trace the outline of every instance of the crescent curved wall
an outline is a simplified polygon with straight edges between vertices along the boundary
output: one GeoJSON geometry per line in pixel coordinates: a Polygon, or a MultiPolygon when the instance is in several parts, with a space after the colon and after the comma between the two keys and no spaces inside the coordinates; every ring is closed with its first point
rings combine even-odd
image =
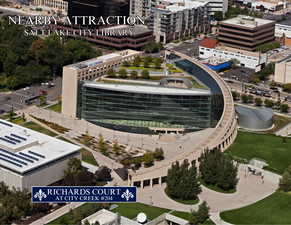
{"type": "Polygon", "coordinates": [[[135,172],[134,171],[130,172],[128,182],[129,185],[133,185],[140,187],[151,185],[160,184],[165,181],[168,169],[170,168],[173,163],[177,161],[182,162],[184,159],[193,160],[197,159],[203,151],[205,149],[219,148],[223,151],[229,147],[233,142],[237,134],[237,123],[233,99],[229,88],[225,82],[218,76],[218,74],[196,60],[181,53],[174,51],[168,52],[174,54],[180,60],[184,60],[187,64],[188,70],[186,67],[186,72],[204,71],[204,72],[201,78],[202,82],[207,83],[207,80],[212,80],[216,81],[213,87],[209,87],[214,94],[216,89],[218,98],[214,98],[214,103],[217,108],[215,112],[214,112],[218,121],[213,121],[214,130],[202,139],[196,142],[193,146],[193,150],[189,152],[178,154],[171,159],[164,160],[155,164],[153,167],[141,169],[135,172]],[[222,103],[224,107],[219,107],[222,103]],[[192,70],[195,66],[196,70],[192,70]],[[191,70],[191,64],[193,67],[191,70]]]}

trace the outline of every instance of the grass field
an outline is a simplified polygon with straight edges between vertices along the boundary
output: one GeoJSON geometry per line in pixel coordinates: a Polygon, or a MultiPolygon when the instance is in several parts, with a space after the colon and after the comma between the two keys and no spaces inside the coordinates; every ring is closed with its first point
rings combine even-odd
{"type": "Polygon", "coordinates": [[[259,158],[265,160],[269,165],[267,169],[277,173],[282,174],[287,167],[291,164],[291,138],[287,138],[284,144],[282,137],[278,137],[274,135],[270,134],[259,134],[244,132],[239,132],[234,144],[225,152],[231,155],[250,160],[250,159],[255,158],[259,158]]]}
{"type": "MultiPolygon", "coordinates": [[[[76,210],[77,210],[79,214],[80,214],[85,218],[90,215],[94,213],[99,210],[96,205],[95,203],[86,203],[81,206],[75,209],[76,210]]],[[[73,220],[73,216],[71,212],[69,212],[49,223],[46,225],[61,225],[70,224],[74,224],[73,220]]]]}
{"type": "Polygon", "coordinates": [[[33,122],[25,122],[27,123],[23,123],[22,126],[23,126],[30,129],[37,131],[41,133],[43,133],[53,137],[57,136],[57,134],[46,129],[33,122]]]}
{"type": "Polygon", "coordinates": [[[98,164],[95,159],[92,153],[89,151],[83,148],[81,150],[82,157],[82,161],[86,162],[93,165],[98,166],[98,164]]]}
{"type": "Polygon", "coordinates": [[[198,199],[185,200],[173,198],[172,197],[168,195],[167,190],[166,188],[165,190],[165,194],[170,198],[173,200],[182,204],[194,205],[198,203],[199,203],[199,199],[197,198],[198,199]]]}
{"type": "Polygon", "coordinates": [[[234,210],[223,212],[220,214],[222,219],[229,223],[236,224],[291,224],[291,214],[290,210],[291,202],[291,193],[275,192],[275,193],[264,199],[249,206],[234,210]]]}
{"type": "Polygon", "coordinates": [[[62,105],[60,101],[59,103],[52,105],[46,108],[47,109],[57,112],[61,112],[61,109],[62,105]]]}
{"type": "Polygon", "coordinates": [[[130,219],[136,218],[135,217],[139,214],[137,213],[143,212],[147,215],[150,220],[151,218],[151,220],[161,215],[161,214],[171,211],[168,209],[160,208],[140,203],[119,203],[117,208],[116,208],[111,211],[120,213],[121,215],[130,219]]]}
{"type": "Polygon", "coordinates": [[[274,115],[274,123],[275,125],[273,129],[272,127],[272,129],[265,132],[263,133],[273,133],[279,130],[285,126],[289,123],[291,122],[291,118],[277,115],[274,115]]]}

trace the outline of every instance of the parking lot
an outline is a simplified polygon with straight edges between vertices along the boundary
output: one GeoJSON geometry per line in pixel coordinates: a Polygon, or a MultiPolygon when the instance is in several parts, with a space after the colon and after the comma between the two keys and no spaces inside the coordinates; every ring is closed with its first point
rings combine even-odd
{"type": "Polygon", "coordinates": [[[35,103],[38,104],[40,103],[39,96],[44,95],[46,95],[46,100],[49,101],[55,101],[60,99],[61,93],[61,78],[58,78],[51,82],[52,86],[49,85],[49,83],[45,83],[41,85],[34,85],[30,87],[23,88],[12,92],[4,93],[0,93],[0,114],[11,111],[11,109],[16,110],[22,109],[30,105],[35,103]]]}

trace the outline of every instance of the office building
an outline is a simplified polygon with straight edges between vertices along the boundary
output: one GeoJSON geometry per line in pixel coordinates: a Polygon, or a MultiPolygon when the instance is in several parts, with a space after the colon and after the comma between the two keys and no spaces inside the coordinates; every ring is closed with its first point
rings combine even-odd
{"type": "Polygon", "coordinates": [[[291,58],[289,55],[288,57],[280,61],[275,64],[275,68],[274,81],[278,83],[284,84],[289,83],[291,83],[291,58]]]}
{"type": "Polygon", "coordinates": [[[67,167],[69,159],[74,158],[80,158],[80,147],[76,145],[68,143],[50,136],[31,130],[4,120],[0,120],[0,181],[2,181],[11,188],[13,187],[18,188],[21,190],[26,189],[30,191],[32,186],[46,186],[62,179],[64,175],[64,171],[67,167]]]}
{"type": "Polygon", "coordinates": [[[210,61],[216,59],[218,60],[216,61],[227,60],[229,61],[234,59],[238,61],[239,62],[239,66],[254,69],[259,72],[263,66],[264,67],[267,62],[267,54],[264,53],[248,51],[229,47],[220,45],[218,41],[216,40],[206,38],[206,39],[202,40],[199,47],[199,58],[205,60],[206,59],[210,61]]]}
{"type": "Polygon", "coordinates": [[[239,49],[250,51],[256,51],[257,47],[264,44],[272,42],[275,38],[274,34],[275,30],[275,22],[271,20],[268,20],[246,16],[240,15],[237,17],[225,20],[220,22],[219,33],[218,39],[222,45],[239,49]]]}
{"type": "Polygon", "coordinates": [[[114,68],[121,65],[125,61],[132,61],[136,56],[141,55],[141,52],[136,51],[132,50],[124,50],[119,52],[109,54],[88,60],[63,67],[62,97],[62,113],[68,116],[75,118],[77,117],[77,102],[78,92],[80,81],[91,80],[101,76],[105,74],[109,69],[114,68]]]}
{"type": "Polygon", "coordinates": [[[202,32],[208,32],[210,28],[209,18],[208,13],[208,3],[188,0],[165,0],[151,9],[151,13],[148,25],[153,32],[155,36],[156,42],[166,43],[187,37],[191,37],[191,35],[196,34],[202,32]]]}
{"type": "Polygon", "coordinates": [[[111,129],[134,133],[154,133],[155,131],[188,132],[204,129],[211,126],[211,91],[204,89],[197,89],[192,87],[190,80],[184,79],[179,79],[174,83],[180,83],[179,87],[168,86],[167,84],[172,80],[167,81],[165,80],[158,85],[126,84],[91,82],[83,82],[80,96],[78,100],[78,107],[79,117],[94,124],[111,129]],[[191,85],[185,87],[183,83],[191,85]]]}

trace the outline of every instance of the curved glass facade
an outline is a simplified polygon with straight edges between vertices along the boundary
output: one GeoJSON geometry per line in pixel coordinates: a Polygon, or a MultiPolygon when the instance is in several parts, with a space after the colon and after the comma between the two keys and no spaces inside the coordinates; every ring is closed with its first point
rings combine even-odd
{"type": "Polygon", "coordinates": [[[207,72],[195,64],[188,60],[184,59],[182,59],[178,56],[174,54],[171,54],[166,57],[170,60],[174,62],[177,67],[185,71],[196,78],[200,81],[210,89],[212,94],[212,110],[211,114],[212,120],[212,127],[215,127],[222,115],[224,106],[224,102],[222,92],[219,86],[215,80],[215,79],[210,76],[207,72]]]}
{"type": "MultiPolygon", "coordinates": [[[[175,88],[172,94],[167,93],[154,93],[128,90],[123,91],[111,89],[104,87],[88,85],[84,83],[81,88],[81,92],[79,96],[81,104],[79,106],[79,117],[98,125],[109,128],[128,132],[141,133],[153,133],[154,128],[166,128],[170,130],[180,128],[187,132],[203,129],[211,126],[211,95],[209,91],[205,91],[199,94],[200,92],[184,94],[183,93],[175,94],[175,88]]],[[[137,85],[136,89],[139,89],[137,85]]]]}

